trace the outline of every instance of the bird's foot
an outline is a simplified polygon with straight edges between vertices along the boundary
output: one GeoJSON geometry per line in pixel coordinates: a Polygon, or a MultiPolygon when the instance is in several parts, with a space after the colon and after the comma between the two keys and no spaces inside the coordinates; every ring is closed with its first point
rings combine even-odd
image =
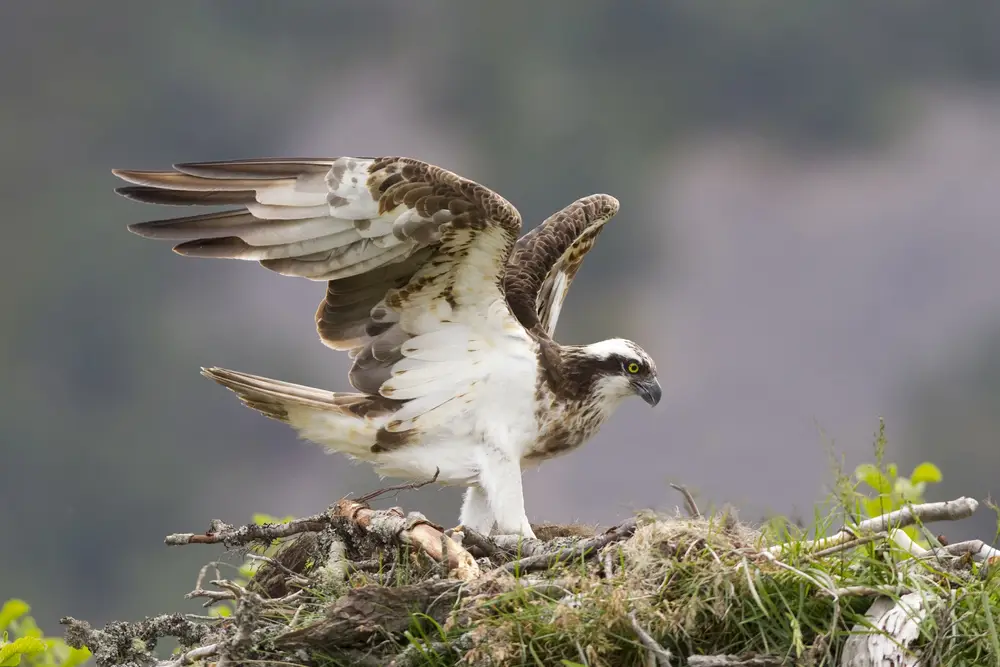
{"type": "Polygon", "coordinates": [[[535,540],[537,538],[530,525],[526,523],[526,524],[517,530],[498,530],[490,536],[498,540],[515,541],[519,539],[529,540],[527,539],[535,540]]]}

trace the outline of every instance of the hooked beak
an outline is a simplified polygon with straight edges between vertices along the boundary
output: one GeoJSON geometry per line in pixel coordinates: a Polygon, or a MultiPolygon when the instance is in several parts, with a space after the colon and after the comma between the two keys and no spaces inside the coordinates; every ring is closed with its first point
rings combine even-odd
{"type": "Polygon", "coordinates": [[[662,395],[662,390],[657,378],[653,377],[642,382],[634,384],[636,392],[645,402],[651,406],[656,406],[660,400],[662,395]]]}

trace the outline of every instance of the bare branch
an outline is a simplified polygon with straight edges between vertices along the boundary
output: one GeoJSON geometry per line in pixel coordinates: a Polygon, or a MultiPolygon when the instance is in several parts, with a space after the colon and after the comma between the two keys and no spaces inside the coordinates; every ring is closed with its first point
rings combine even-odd
{"type": "Polygon", "coordinates": [[[191,544],[211,544],[222,543],[228,547],[245,545],[254,542],[266,542],[306,532],[319,532],[330,523],[330,516],[325,512],[320,514],[283,523],[257,524],[253,523],[237,528],[218,520],[213,521],[208,531],[202,534],[181,533],[169,535],[164,540],[168,546],[175,546],[191,544]]]}
{"type": "Polygon", "coordinates": [[[525,572],[551,568],[558,563],[572,561],[593,556],[605,545],[628,538],[635,532],[637,520],[633,517],[602,535],[582,540],[570,547],[546,553],[541,553],[509,562],[497,569],[510,573],[525,572]]]}
{"type": "Polygon", "coordinates": [[[611,549],[604,551],[602,561],[602,565],[604,577],[611,580],[614,576],[614,563],[611,549]]]}
{"type": "Polygon", "coordinates": [[[290,585],[305,586],[309,584],[309,580],[291,569],[276,559],[268,556],[257,554],[249,553],[245,555],[249,560],[263,562],[268,564],[284,572],[288,577],[285,584],[290,585]]]}
{"type": "Polygon", "coordinates": [[[682,494],[685,500],[687,512],[691,518],[701,518],[702,515],[690,491],[685,487],[677,484],[671,483],[670,486],[682,494]]]}
{"type": "Polygon", "coordinates": [[[61,618],[60,623],[66,626],[66,643],[73,648],[87,648],[93,653],[97,667],[108,667],[127,663],[146,664],[153,662],[149,647],[155,644],[155,640],[162,637],[176,637],[184,648],[195,646],[204,640],[209,632],[209,627],[186,619],[180,614],[158,616],[134,623],[118,622],[110,623],[100,630],[92,628],[89,623],[69,617],[61,618]]]}
{"type": "Polygon", "coordinates": [[[672,653],[665,649],[641,626],[634,611],[629,614],[630,622],[639,640],[647,650],[650,653],[655,657],[655,664],[659,667],[671,667],[672,653]]]}
{"type": "Polygon", "coordinates": [[[782,658],[766,656],[762,656],[743,658],[732,655],[693,656],[688,657],[688,665],[691,667],[781,667],[784,665],[792,663],[786,661],[782,658]]]}
{"type": "Polygon", "coordinates": [[[173,660],[165,661],[158,661],[155,667],[181,667],[185,665],[189,665],[203,658],[213,656],[217,654],[220,647],[218,643],[213,643],[190,650],[182,654],[173,660]]]}
{"type": "Polygon", "coordinates": [[[858,586],[849,586],[836,589],[836,593],[838,597],[846,597],[850,596],[861,597],[896,596],[910,592],[905,587],[895,586],[880,587],[858,586]]]}
{"type": "Polygon", "coordinates": [[[431,479],[422,482],[414,483],[408,483],[390,486],[369,493],[357,499],[355,502],[362,504],[367,504],[372,500],[388,493],[409,490],[416,490],[425,486],[432,484],[437,481],[440,474],[440,468],[437,467],[435,473],[431,479]]]}
{"type": "Polygon", "coordinates": [[[846,526],[834,535],[804,543],[774,545],[767,550],[773,554],[779,554],[793,547],[810,549],[823,550],[862,538],[872,533],[888,532],[919,523],[960,520],[971,516],[978,507],[978,501],[968,497],[962,497],[951,501],[911,505],[895,511],[865,520],[854,526],[846,526]]]}
{"type": "Polygon", "coordinates": [[[488,537],[495,546],[511,554],[515,554],[521,557],[526,557],[535,555],[545,550],[548,546],[544,541],[534,538],[525,538],[519,534],[499,534],[488,537]]]}
{"type": "Polygon", "coordinates": [[[487,558],[494,556],[498,550],[498,545],[490,538],[468,527],[463,527],[462,532],[463,537],[462,542],[463,546],[473,547],[478,549],[487,558]]]}
{"type": "MultiPolygon", "coordinates": [[[[257,542],[266,542],[306,532],[320,532],[336,519],[345,518],[367,532],[374,532],[387,541],[410,545],[418,548],[438,562],[446,562],[450,571],[456,571],[459,579],[467,580],[480,576],[479,568],[470,553],[416,512],[406,516],[397,508],[386,510],[373,510],[363,502],[344,498],[324,513],[277,524],[248,524],[238,528],[217,520],[212,522],[210,529],[205,534],[173,534],[165,539],[166,544],[172,545],[221,543],[229,547],[257,542]],[[447,555],[442,547],[442,538],[447,540],[447,555]]],[[[406,488],[416,488],[415,484],[406,488]]],[[[370,494],[365,498],[375,497],[370,494]]]]}
{"type": "Polygon", "coordinates": [[[232,591],[215,591],[198,588],[184,595],[184,599],[189,599],[202,598],[207,600],[203,607],[209,607],[219,601],[224,600],[231,600],[237,597],[232,591]]]}
{"type": "Polygon", "coordinates": [[[982,540],[977,539],[960,542],[929,550],[931,553],[939,553],[944,552],[954,556],[958,556],[970,553],[974,560],[981,561],[992,558],[1000,558],[1000,550],[987,544],[982,540]]]}
{"type": "Polygon", "coordinates": [[[874,534],[847,541],[810,554],[813,558],[818,559],[838,553],[856,548],[878,540],[888,538],[887,532],[880,532],[874,534]]]}

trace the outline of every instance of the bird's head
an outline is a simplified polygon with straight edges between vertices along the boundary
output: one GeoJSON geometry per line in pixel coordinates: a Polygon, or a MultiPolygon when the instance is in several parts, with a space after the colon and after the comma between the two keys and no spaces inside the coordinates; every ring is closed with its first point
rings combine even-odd
{"type": "Polygon", "coordinates": [[[650,356],[634,342],[617,338],[602,341],[581,347],[581,351],[591,360],[597,376],[593,386],[595,391],[611,402],[616,402],[634,394],[640,397],[652,407],[659,402],[662,392],[658,379],[656,365],[650,356]]]}

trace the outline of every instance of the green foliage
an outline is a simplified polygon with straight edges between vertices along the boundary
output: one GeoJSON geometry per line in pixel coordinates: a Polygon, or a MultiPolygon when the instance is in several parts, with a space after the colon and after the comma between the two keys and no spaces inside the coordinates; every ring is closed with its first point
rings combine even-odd
{"type": "MultiPolygon", "coordinates": [[[[887,443],[884,420],[881,420],[874,445],[876,462],[858,465],[854,475],[857,481],[868,486],[874,493],[868,494],[856,492],[857,506],[860,513],[867,517],[874,517],[900,509],[909,504],[917,504],[925,502],[925,492],[928,485],[942,482],[942,473],[934,463],[926,462],[917,465],[909,476],[900,476],[897,464],[884,462],[887,443]]],[[[920,543],[919,528],[914,525],[904,529],[910,538],[920,543]]]]}
{"type": "Polygon", "coordinates": [[[76,667],[86,662],[92,654],[86,649],[75,649],[68,646],[61,638],[45,637],[29,613],[31,607],[20,599],[8,599],[0,610],[0,630],[2,637],[0,644],[0,667],[15,667],[22,665],[33,667],[76,667]]]}
{"type": "Polygon", "coordinates": [[[39,639],[32,637],[22,637],[17,639],[12,642],[8,642],[7,633],[4,633],[2,646],[0,644],[0,667],[15,667],[20,664],[22,656],[32,656],[44,651],[45,647],[44,643],[39,639]]]}

